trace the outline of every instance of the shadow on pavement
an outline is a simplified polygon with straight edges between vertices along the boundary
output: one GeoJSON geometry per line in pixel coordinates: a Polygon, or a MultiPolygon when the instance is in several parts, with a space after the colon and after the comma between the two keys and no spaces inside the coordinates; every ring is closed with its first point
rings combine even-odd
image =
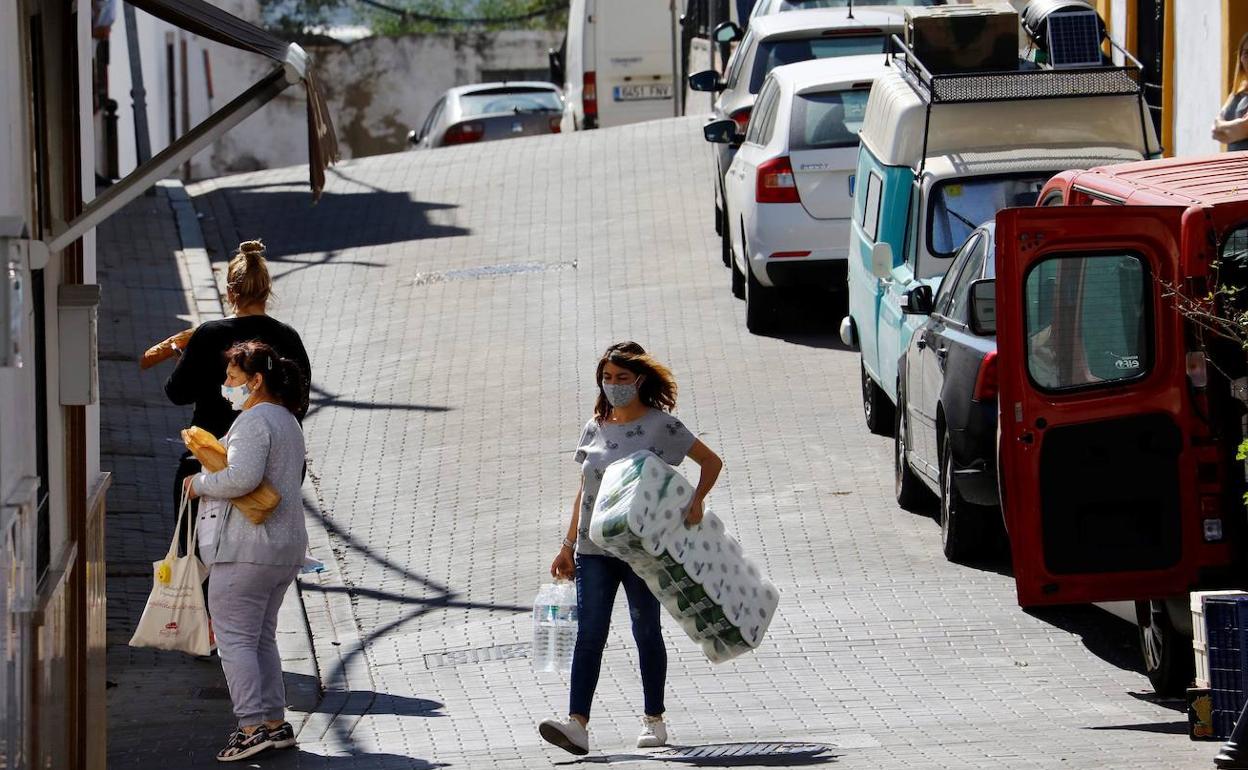
{"type": "MultiPolygon", "coordinates": [[[[246,239],[257,238],[265,241],[267,258],[273,263],[291,262],[307,266],[332,261],[332,255],[315,262],[284,259],[299,254],[321,254],[355,248],[435,238],[466,236],[470,231],[462,227],[433,223],[430,213],[458,208],[454,205],[412,200],[411,193],[396,191],[326,192],[314,206],[306,191],[286,188],[266,191],[243,188],[222,188],[239,235],[246,239]]],[[[274,271],[284,275],[291,271],[274,271]]],[[[375,267],[374,263],[358,263],[375,267]]]]}
{"type": "Polygon", "coordinates": [[[369,753],[365,752],[326,756],[296,749],[292,750],[275,750],[263,753],[242,762],[238,766],[248,768],[270,768],[277,770],[425,770],[449,767],[447,763],[435,763],[419,758],[386,753],[369,753]]]}
{"type": "Polygon", "coordinates": [[[1096,726],[1084,729],[1103,731],[1111,730],[1116,731],[1134,731],[1163,734],[1182,735],[1187,735],[1189,731],[1189,725],[1186,720],[1177,722],[1164,722],[1122,725],[1096,726]]]}
{"type": "Polygon", "coordinates": [[[824,744],[782,743],[740,743],[693,746],[673,746],[664,751],[646,754],[603,754],[552,764],[561,765],[592,764],[610,764],[645,761],[671,763],[696,767],[799,767],[829,764],[836,761],[840,755],[831,753],[836,747],[824,744]]]}
{"type": "Polygon", "coordinates": [[[1135,626],[1092,605],[1075,605],[1050,608],[1038,608],[1023,610],[1035,618],[1079,636],[1087,649],[1099,658],[1123,670],[1144,674],[1143,660],[1139,650],[1137,632],[1135,626]]]}
{"type": "Polygon", "coordinates": [[[313,385],[311,389],[311,395],[308,416],[320,410],[329,407],[354,410],[373,411],[399,411],[440,413],[452,411],[452,407],[420,404],[408,404],[385,402],[344,400],[338,395],[313,385]]]}

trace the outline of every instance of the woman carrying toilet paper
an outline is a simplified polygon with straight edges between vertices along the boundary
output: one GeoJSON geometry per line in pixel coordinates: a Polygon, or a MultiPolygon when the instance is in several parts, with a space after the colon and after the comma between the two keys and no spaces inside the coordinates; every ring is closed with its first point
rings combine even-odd
{"type": "Polygon", "coordinates": [[[638,748],[666,746],[667,732],[663,717],[667,656],[660,629],[660,604],[643,581],[626,563],[603,552],[589,538],[590,521],[605,469],[613,462],[641,450],[649,450],[674,467],[688,457],[700,466],[699,482],[685,517],[688,525],[697,525],[703,518],[703,502],[722,470],[722,460],[670,413],[676,402],[677,386],[669,369],[652,357],[635,341],[610,345],[597,364],[596,379],[598,393],[593,416],[584,427],[573,458],[582,466],[581,484],[573,506],[571,522],[550,573],[558,579],[575,578],[577,589],[578,633],[572,666],[569,717],[542,721],[538,732],[549,742],[579,756],[589,752],[588,723],[617,591],[622,584],[629,604],[634,639],[637,643],[644,695],[644,712],[638,748]]]}

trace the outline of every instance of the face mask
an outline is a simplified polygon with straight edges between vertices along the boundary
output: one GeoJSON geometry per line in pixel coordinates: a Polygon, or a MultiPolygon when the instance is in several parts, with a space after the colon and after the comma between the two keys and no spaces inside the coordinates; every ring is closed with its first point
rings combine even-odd
{"type": "Polygon", "coordinates": [[[222,385],[221,390],[222,397],[230,403],[233,410],[237,411],[241,411],[247,401],[252,395],[249,387],[245,384],[240,386],[234,386],[222,385]]]}
{"type": "Polygon", "coordinates": [[[603,384],[602,387],[608,401],[612,407],[617,408],[624,407],[631,403],[638,396],[638,386],[634,383],[626,384],[603,384]]]}

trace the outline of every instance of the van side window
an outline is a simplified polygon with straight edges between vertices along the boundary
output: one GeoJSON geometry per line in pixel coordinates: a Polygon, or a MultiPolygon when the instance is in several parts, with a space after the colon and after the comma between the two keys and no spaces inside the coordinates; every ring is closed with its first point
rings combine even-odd
{"type": "Polygon", "coordinates": [[[1109,384],[1146,375],[1151,367],[1151,324],[1148,289],[1150,284],[1146,263],[1133,254],[1057,256],[1031,267],[1025,278],[1025,345],[1028,373],[1040,390],[1055,390],[1109,384]]]}
{"type": "Polygon", "coordinates": [[[872,243],[876,242],[878,235],[878,228],[881,203],[882,179],[874,172],[870,172],[867,181],[866,195],[861,224],[865,234],[872,243]]]}

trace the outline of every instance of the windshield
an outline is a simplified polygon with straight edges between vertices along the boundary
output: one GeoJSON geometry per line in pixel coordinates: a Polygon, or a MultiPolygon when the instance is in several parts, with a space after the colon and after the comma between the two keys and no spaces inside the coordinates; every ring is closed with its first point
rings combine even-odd
{"type": "Polygon", "coordinates": [[[877,30],[869,34],[766,41],[760,43],[755,54],[749,89],[751,94],[757,94],[769,72],[776,67],[810,60],[883,53],[886,46],[886,36],[877,30]]]}
{"type": "Polygon", "coordinates": [[[835,91],[799,95],[794,101],[790,140],[790,150],[820,149],[857,146],[859,141],[858,135],[864,120],[867,100],[870,92],[869,87],[849,90],[835,91]]]}
{"type": "MultiPolygon", "coordinates": [[[[783,0],[780,4],[778,10],[785,11],[815,8],[847,8],[851,0],[783,0]]],[[[946,0],[865,0],[859,0],[856,5],[863,6],[937,6],[946,4],[946,0]]]]}
{"type": "Polygon", "coordinates": [[[937,257],[951,257],[977,226],[993,218],[999,210],[1009,207],[1029,207],[1035,205],[1039,193],[1044,184],[1056,172],[1040,172],[1005,176],[953,179],[938,183],[932,188],[928,209],[928,250],[937,257]]]}
{"type": "Polygon", "coordinates": [[[459,100],[465,116],[469,117],[479,115],[512,112],[523,112],[562,111],[562,105],[558,95],[555,91],[540,89],[519,89],[515,90],[496,90],[460,95],[459,100]]]}

